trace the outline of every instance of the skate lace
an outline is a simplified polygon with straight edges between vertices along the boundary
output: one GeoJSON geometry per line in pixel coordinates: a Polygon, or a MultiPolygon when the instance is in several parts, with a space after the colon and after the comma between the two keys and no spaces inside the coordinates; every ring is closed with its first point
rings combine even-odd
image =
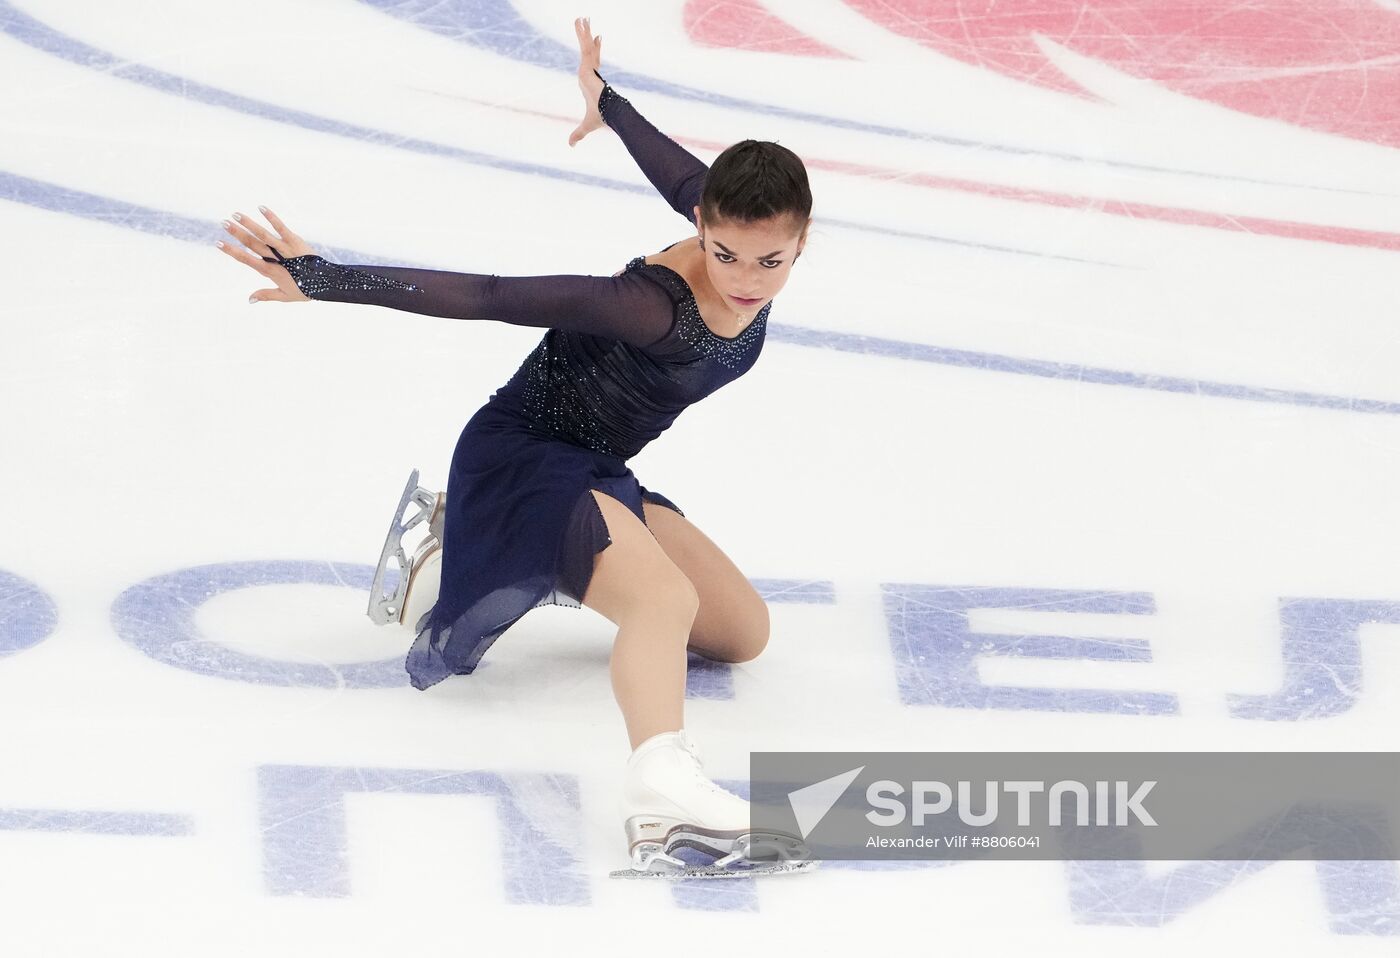
{"type": "Polygon", "coordinates": [[[688,736],[682,735],[681,742],[684,752],[689,756],[691,767],[701,787],[706,790],[717,794],[732,795],[728,791],[722,788],[715,783],[704,773],[699,748],[688,736]]]}

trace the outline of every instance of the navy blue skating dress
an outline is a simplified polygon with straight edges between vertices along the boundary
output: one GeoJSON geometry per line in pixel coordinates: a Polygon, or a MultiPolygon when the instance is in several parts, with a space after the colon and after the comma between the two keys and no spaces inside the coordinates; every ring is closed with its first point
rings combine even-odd
{"type": "MultiPolygon", "coordinates": [[[[595,555],[612,542],[591,489],[621,500],[644,524],[643,499],[685,514],[668,498],[641,485],[626,462],[666,429],[684,409],[750,370],[763,348],[769,303],[736,337],[723,337],[705,326],[691,288],[677,272],[638,256],[612,277],[562,275],[507,277],[395,267],[334,265],[315,255],[281,260],[304,293],[313,299],[381,305],[434,316],[491,320],[549,329],[515,374],[469,419],[455,447],[448,478],[440,595],[435,607],[421,618],[405,664],[414,686],[422,690],[453,674],[470,674],[493,642],[531,609],[551,604],[579,608],[592,574],[595,555]]],[[[693,221],[708,167],[641,117],[627,100],[606,85],[599,102],[603,117],[671,207],[693,221]]]]}

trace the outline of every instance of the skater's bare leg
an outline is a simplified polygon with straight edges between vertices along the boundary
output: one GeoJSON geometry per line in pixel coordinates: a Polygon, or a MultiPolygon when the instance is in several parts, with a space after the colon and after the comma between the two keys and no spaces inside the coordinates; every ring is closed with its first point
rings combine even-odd
{"type": "Polygon", "coordinates": [[[582,604],[600,613],[618,626],[611,661],[612,689],[625,718],[632,749],[656,734],[684,728],[683,711],[687,664],[686,647],[700,602],[694,586],[667,555],[649,530],[625,505],[607,494],[593,491],[613,542],[595,557],[594,571],[582,604]]]}
{"type": "Polygon", "coordinates": [[[768,608],[762,597],[736,565],[715,543],[688,519],[668,507],[643,500],[643,508],[647,526],[667,555],[694,586],[699,597],[699,609],[690,631],[689,649],[711,660],[729,663],[749,662],[765,649],[769,639],[770,621],[768,608]]]}

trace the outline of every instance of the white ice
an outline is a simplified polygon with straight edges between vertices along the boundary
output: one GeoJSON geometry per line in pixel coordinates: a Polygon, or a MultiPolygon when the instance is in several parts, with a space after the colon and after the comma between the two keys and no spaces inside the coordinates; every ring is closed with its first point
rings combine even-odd
{"type": "Polygon", "coordinates": [[[682,3],[421,3],[418,15],[393,15],[389,0],[214,4],[150,0],[0,1],[0,703],[0,951],[14,955],[584,954],[715,948],[827,955],[896,946],[934,953],[1171,954],[1204,941],[1266,953],[1381,954],[1400,933],[1398,886],[1328,887],[1314,864],[1295,860],[1234,877],[1153,861],[1127,902],[1058,862],[984,862],[888,869],[829,866],[810,876],[697,888],[607,880],[626,858],[613,800],[629,747],[608,679],[611,623],[589,610],[535,610],[492,647],[478,672],[417,692],[401,669],[408,636],[368,621],[362,585],[409,469],[441,488],[459,429],[537,343],[541,330],[329,303],[247,305],[248,292],[270,285],[217,250],[221,218],[266,204],[315,245],[385,262],[480,273],[606,275],[695,231],[658,198],[610,130],[566,145],[583,106],[571,65],[572,17],[588,15],[603,40],[603,71],[647,118],[708,162],[738,138],[776,139],[808,160],[817,218],[805,254],[773,305],[766,349],[752,373],[692,408],[630,464],[770,592],[773,640],[758,660],[694,677],[685,718],[717,780],[745,779],[750,751],[1396,751],[1400,684],[1400,346],[1396,252],[1347,237],[1400,233],[1400,168],[1393,150],[1242,114],[1154,87],[1046,42],[1046,53],[1099,99],[1030,87],[934,54],[829,0],[766,7],[848,60],[706,46],[687,38],[682,3]],[[902,692],[891,588],[1010,589],[1026,601],[968,612],[970,633],[1061,635],[1145,641],[1140,662],[981,655],[974,686],[1077,690],[1171,702],[1153,715],[902,692]],[[1147,613],[1037,611],[1046,591],[1147,598],[1147,613]],[[1313,229],[1302,237],[1211,223],[1212,213],[1313,229]],[[1281,608],[1309,604],[1290,652],[1281,608]],[[993,195],[990,184],[1092,203],[993,195]],[[1172,868],[1204,890],[1162,892],[1172,868]],[[525,820],[564,857],[522,841],[525,820]],[[1242,716],[1238,695],[1274,703],[1242,716]],[[458,12],[460,32],[426,28],[458,12]],[[1178,223],[1145,208],[1194,212],[1178,223]]]}

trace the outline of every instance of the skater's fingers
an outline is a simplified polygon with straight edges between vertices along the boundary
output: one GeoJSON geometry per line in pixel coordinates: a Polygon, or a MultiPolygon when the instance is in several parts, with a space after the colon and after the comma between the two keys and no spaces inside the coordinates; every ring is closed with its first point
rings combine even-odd
{"type": "Polygon", "coordinates": [[[280,235],[275,234],[263,227],[252,218],[237,213],[233,214],[238,224],[225,221],[226,229],[251,249],[265,257],[271,257],[275,251],[285,258],[314,254],[314,249],[303,239],[285,226],[277,215],[262,207],[280,235]]]}
{"type": "Polygon", "coordinates": [[[275,213],[266,207],[260,206],[259,208],[264,214],[273,227],[281,237],[291,240],[299,238],[293,231],[291,231],[275,213]]]}
{"type": "Polygon", "coordinates": [[[262,289],[254,291],[249,297],[249,303],[268,301],[281,302],[288,302],[292,301],[290,296],[280,289],[262,289]]]}
{"type": "Polygon", "coordinates": [[[246,265],[257,267],[262,262],[261,258],[244,247],[236,244],[216,241],[216,246],[228,256],[246,265]]]}
{"type": "Polygon", "coordinates": [[[259,254],[244,247],[229,243],[219,242],[215,244],[225,253],[234,259],[252,268],[259,273],[269,278],[275,278],[272,271],[274,267],[281,269],[276,263],[270,264],[259,254]]]}
{"type": "Polygon", "coordinates": [[[226,219],[223,223],[226,231],[236,238],[247,247],[256,251],[262,255],[270,255],[272,251],[268,245],[257,239],[257,237],[245,228],[226,219]]]}
{"type": "Polygon", "coordinates": [[[591,33],[591,26],[588,18],[577,18],[575,22],[576,33],[579,39],[581,58],[585,67],[596,66],[599,61],[601,36],[595,39],[591,33]]]}
{"type": "Polygon", "coordinates": [[[235,212],[232,216],[234,220],[255,236],[259,240],[270,246],[274,245],[280,238],[262,227],[254,218],[235,212]]]}

